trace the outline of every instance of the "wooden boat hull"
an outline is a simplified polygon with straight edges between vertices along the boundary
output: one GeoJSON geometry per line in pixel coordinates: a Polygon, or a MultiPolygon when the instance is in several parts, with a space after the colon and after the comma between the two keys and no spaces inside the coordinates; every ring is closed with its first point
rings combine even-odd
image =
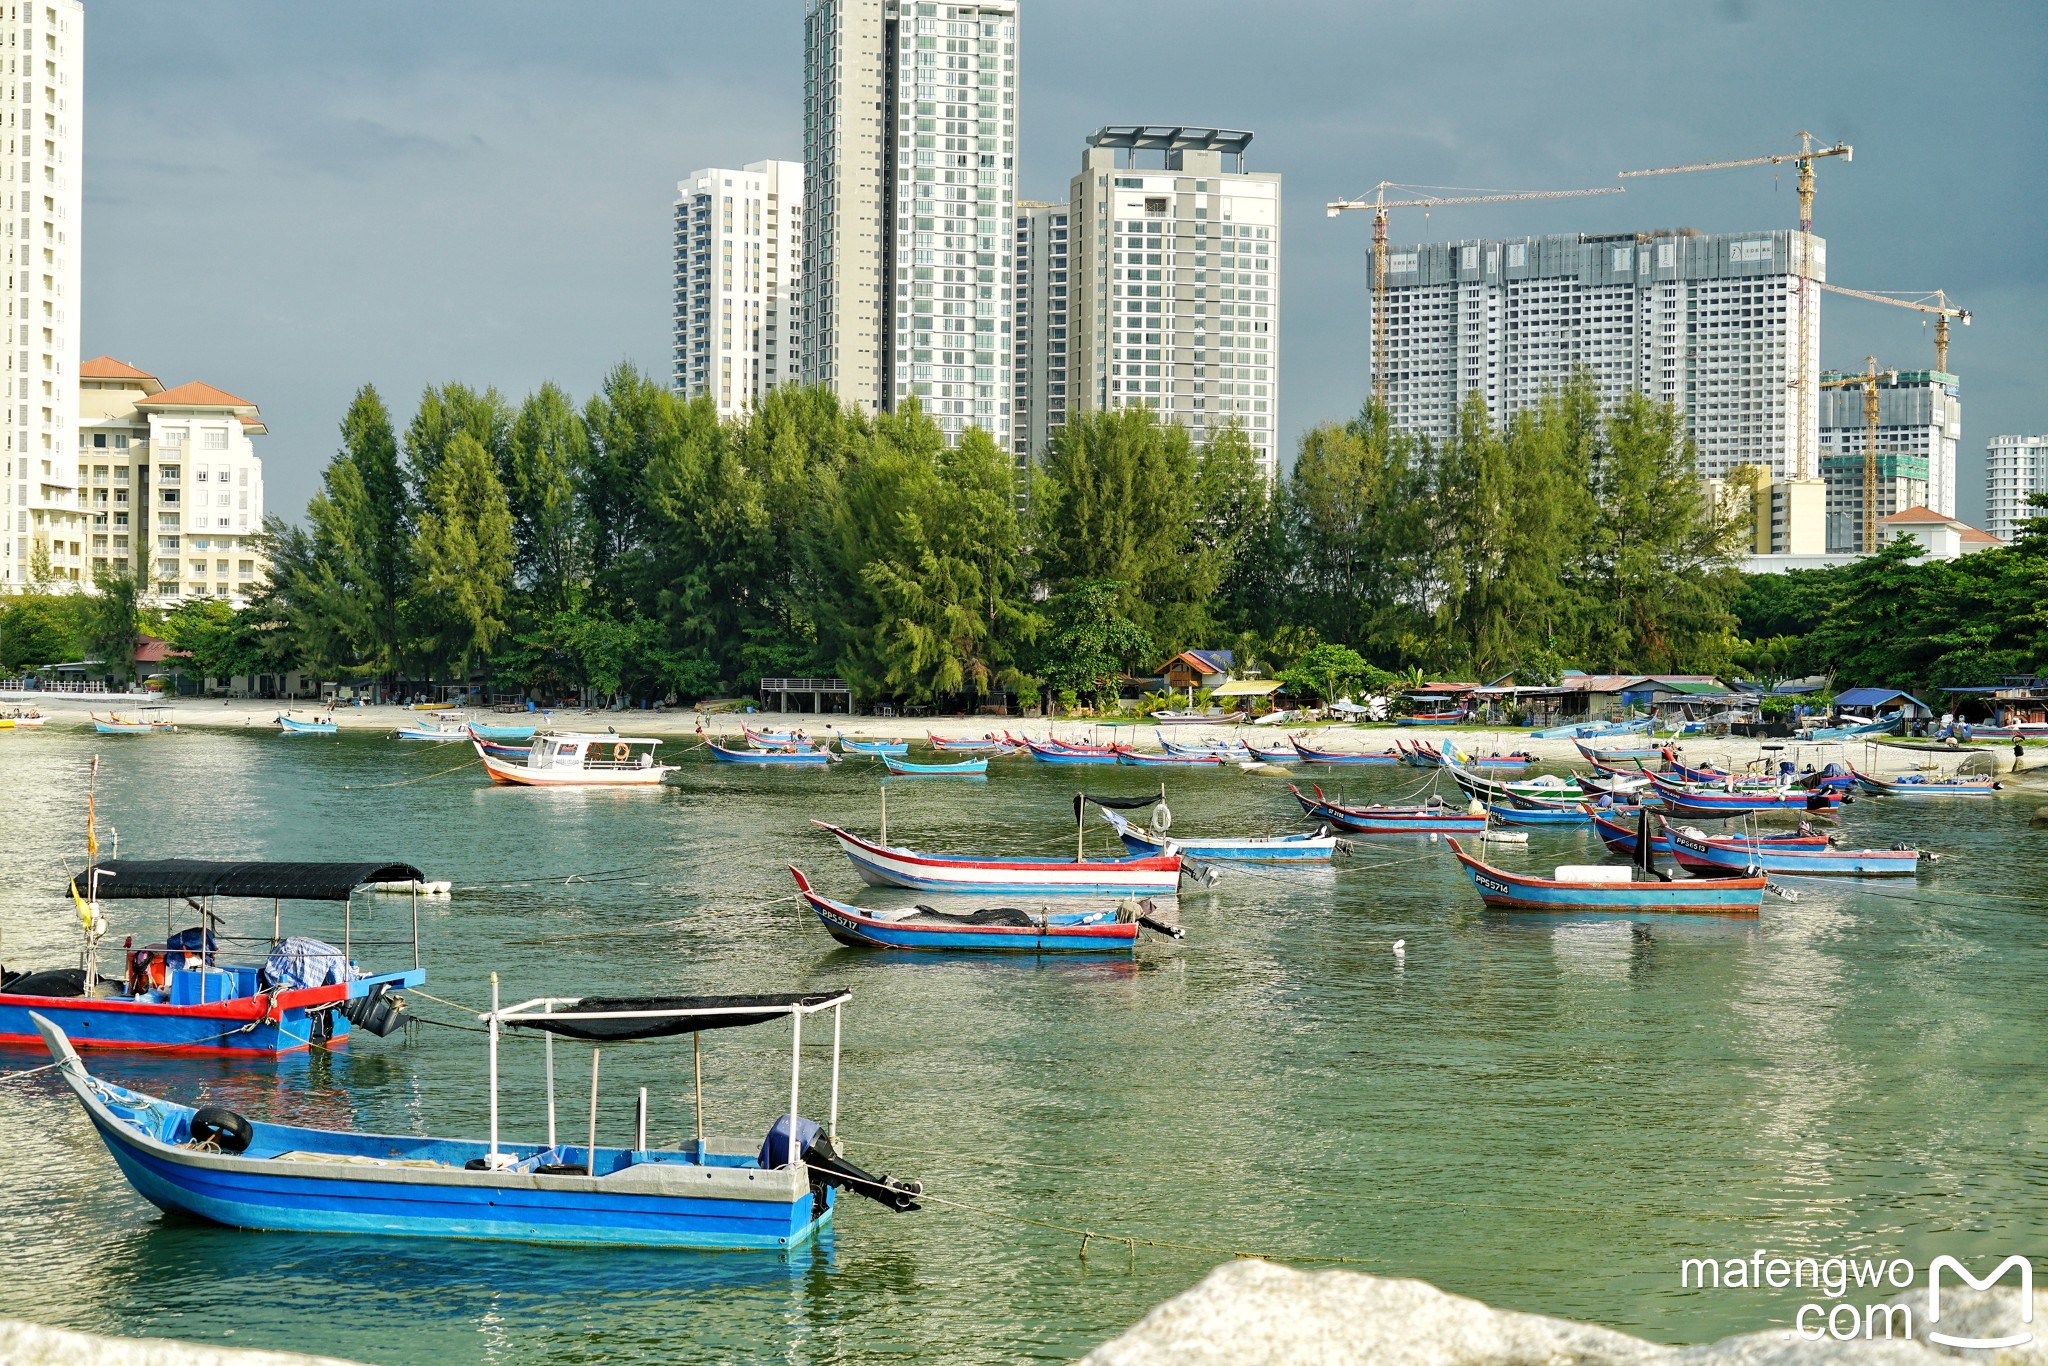
{"type": "Polygon", "coordinates": [[[869,884],[932,891],[1084,896],[1171,896],[1177,893],[1181,862],[1179,855],[1087,861],[1041,860],[924,855],[906,849],[873,843],[831,824],[815,820],[811,823],[832,834],[859,875],[869,884]]]}
{"type": "Polygon", "coordinates": [[[308,1048],[318,1032],[324,1047],[345,1042],[350,1024],[333,1006],[367,994],[370,987],[382,983],[394,990],[423,984],[425,971],[414,969],[362,978],[350,983],[235,998],[196,1005],[175,1005],[128,999],[45,997],[0,993],[0,1045],[40,1046],[41,1038],[29,1016],[37,1013],[55,1022],[78,1048],[162,1052],[191,1055],[270,1056],[308,1048]]]}
{"type": "Polygon", "coordinates": [[[1518,826],[1547,825],[1584,825],[1591,819],[1580,807],[1518,806],[1510,804],[1489,804],[1488,811],[1492,818],[1506,824],[1518,826]]]}
{"type": "MultiPolygon", "coordinates": [[[[1596,833],[1610,850],[1618,854],[1633,855],[1638,847],[1636,826],[1596,809],[1589,809],[1588,815],[1596,833]]],[[[1744,844],[1763,844],[1772,846],[1826,848],[1829,843],[1824,835],[1803,836],[1794,834],[1784,834],[1742,840],[1744,844]]],[[[1672,855],[1673,849],[1667,824],[1652,829],[1651,846],[1653,854],[1672,855]]]]}
{"type": "MultiPolygon", "coordinates": [[[[717,1250],[783,1251],[808,1241],[830,1222],[834,1192],[812,1195],[809,1168],[800,1162],[764,1172],[730,1141],[709,1147],[710,1165],[684,1154],[642,1154],[599,1148],[597,1177],[464,1169],[489,1150],[483,1141],[334,1132],[255,1122],[253,1142],[242,1155],[197,1149],[185,1141],[193,1113],[191,1108],[90,1078],[73,1053],[61,1072],[121,1170],[138,1193],[161,1209],[244,1229],[717,1250]]],[[[529,1160],[543,1153],[535,1144],[501,1143],[498,1151],[529,1160]]],[[[579,1146],[558,1152],[563,1159],[584,1160],[579,1146]]]]}
{"type": "Polygon", "coordinates": [[[1395,725],[1406,727],[1451,726],[1462,724],[1465,719],[1463,712],[1443,715],[1412,715],[1395,718],[1395,725]]]}
{"type": "Polygon", "coordinates": [[[1484,905],[1496,910],[1544,913],[1694,914],[1748,917],[1759,914],[1767,879],[1760,876],[1719,879],[1687,879],[1670,882],[1580,883],[1533,877],[1501,870],[1465,853],[1454,838],[1449,841],[1450,849],[1472,881],[1484,905]]]}
{"type": "Polygon", "coordinates": [[[1575,747],[1587,761],[1596,764],[1611,764],[1621,761],[1639,762],[1655,760],[1665,756],[1666,750],[1661,746],[1625,747],[1594,747],[1574,738],[1575,747]]]}
{"type": "Polygon", "coordinates": [[[1217,755],[1189,756],[1179,756],[1168,754],[1149,754],[1125,748],[1119,748],[1116,753],[1116,762],[1128,766],[1219,766],[1224,763],[1223,758],[1217,755]]]}
{"type": "Polygon", "coordinates": [[[538,731],[538,727],[534,725],[479,725],[468,727],[483,738],[495,740],[532,740],[538,731]]]}
{"type": "Polygon", "coordinates": [[[1005,752],[1013,748],[1008,742],[995,740],[948,739],[928,734],[927,739],[933,749],[938,752],[991,754],[1005,752]]]}
{"type": "Polygon", "coordinates": [[[484,751],[479,743],[478,755],[493,783],[511,786],[552,787],[659,787],[670,767],[656,764],[644,769],[589,770],[583,769],[530,769],[523,763],[513,763],[484,751]]]}
{"type": "Polygon", "coordinates": [[[1050,920],[1038,926],[960,925],[903,922],[880,919],[853,906],[817,895],[799,873],[799,894],[834,940],[852,947],[918,951],[948,951],[1025,954],[1128,954],[1134,951],[1141,928],[1136,921],[1119,922],[1112,911],[1093,912],[1090,919],[1050,920]]]}
{"type": "Polygon", "coordinates": [[[433,727],[403,727],[394,732],[395,738],[403,740],[438,742],[461,740],[471,738],[469,729],[458,726],[449,728],[433,727]]]}
{"type": "Polygon", "coordinates": [[[935,764],[911,763],[891,755],[882,755],[888,773],[896,776],[915,777],[986,777],[988,761],[985,757],[951,763],[935,764]]]}
{"type": "Polygon", "coordinates": [[[1317,788],[1312,798],[1290,785],[1290,791],[1308,816],[1348,833],[1375,835],[1482,833],[1487,827],[1487,817],[1483,814],[1474,815],[1451,807],[1350,807],[1329,802],[1317,788]]]}
{"type": "Polygon", "coordinates": [[[1112,750],[1071,750],[1060,747],[1047,746],[1027,740],[1025,744],[1027,750],[1037,761],[1063,765],[1114,764],[1118,762],[1118,754],[1112,750]]]}
{"type": "Polygon", "coordinates": [[[1323,751],[1305,746],[1297,739],[1290,737],[1290,742],[1299,758],[1304,762],[1337,765],[1372,766],[1394,766],[1404,762],[1405,751],[1392,750],[1367,753],[1350,753],[1323,751]]]}
{"type": "Polygon", "coordinates": [[[821,767],[830,764],[831,755],[823,750],[789,751],[771,750],[731,750],[707,740],[706,746],[715,760],[726,763],[764,765],[821,767]]]}
{"type": "Polygon", "coordinates": [[[329,735],[337,734],[339,728],[337,724],[330,722],[301,722],[285,717],[278,717],[277,722],[282,734],[306,734],[329,735]]]}
{"type": "Polygon", "coordinates": [[[1826,847],[1784,846],[1763,842],[1702,840],[1670,828],[1665,828],[1674,861],[1688,872],[1711,877],[1745,876],[1757,872],[1769,874],[1876,877],[1911,877],[1918,871],[1918,850],[1843,850],[1826,847]]]}
{"type": "Polygon", "coordinates": [[[898,756],[907,755],[909,748],[908,741],[851,741],[842,737],[838,742],[840,750],[845,755],[879,757],[894,755],[898,756]]]}
{"type": "Polygon", "coordinates": [[[1177,851],[1185,858],[1210,861],[1273,863],[1329,863],[1333,858],[1337,839],[1324,831],[1273,837],[1171,839],[1152,836],[1133,827],[1119,831],[1120,838],[1130,853],[1151,857],[1177,851]]]}
{"type": "Polygon", "coordinates": [[[1995,781],[1961,783],[1951,782],[1930,782],[1914,783],[1874,778],[1859,772],[1855,776],[1857,784],[1864,792],[1881,796],[1926,798],[1939,797],[1989,797],[2000,788],[1995,781]]]}

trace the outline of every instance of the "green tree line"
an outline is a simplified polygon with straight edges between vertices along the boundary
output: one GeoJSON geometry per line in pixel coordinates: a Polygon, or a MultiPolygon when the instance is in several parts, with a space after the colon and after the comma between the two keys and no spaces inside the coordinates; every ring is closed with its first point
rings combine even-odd
{"type": "MultiPolygon", "coordinates": [[[[1378,408],[1307,432],[1288,476],[1269,484],[1243,431],[1227,427],[1203,443],[1144,409],[1077,415],[1026,471],[979,430],[952,448],[920,409],[867,417],[820,390],[784,388],[732,421],[623,364],[580,406],[551,383],[519,401],[454,383],[428,388],[402,429],[373,387],[358,392],[341,424],[341,441],[300,524],[270,520],[271,583],[248,609],[189,603],[162,626],[208,675],[305,669],[323,677],[415,682],[487,677],[501,687],[700,697],[742,689],[765,675],[842,675],[861,696],[933,702],[1003,691],[1098,699],[1180,648],[1227,646],[1276,675],[1328,646],[1298,677],[1305,688],[1339,658],[1380,670],[1470,676],[1522,670],[1722,668],[1737,645],[1731,544],[1740,512],[1714,505],[1693,474],[1694,453],[1674,410],[1632,397],[1604,417],[1586,380],[1500,427],[1475,396],[1442,442],[1399,432],[1378,408]]],[[[0,656],[14,631],[0,618],[0,656]]]]}

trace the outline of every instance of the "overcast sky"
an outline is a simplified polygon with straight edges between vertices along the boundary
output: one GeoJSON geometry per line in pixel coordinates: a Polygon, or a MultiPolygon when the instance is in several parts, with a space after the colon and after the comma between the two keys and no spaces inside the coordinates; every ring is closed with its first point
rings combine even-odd
{"type": "MultiPolygon", "coordinates": [[[[350,394],[373,381],[404,420],[425,384],[457,379],[519,396],[550,377],[581,397],[620,359],[668,374],[670,211],[676,181],[697,167],[801,156],[801,0],[363,1],[315,6],[259,0],[87,0],[84,354],[110,353],[176,383],[199,378],[261,404],[270,510],[295,518],[316,485],[350,394]]],[[[1787,151],[1801,129],[1855,144],[1855,163],[1820,162],[1816,216],[1834,282],[1876,290],[1945,288],[1978,317],[1951,345],[1965,400],[1958,512],[1981,518],[1984,443],[1992,433],[2048,431],[2048,293],[2041,245],[2048,7],[2031,1],[1927,5],[1919,0],[1709,0],[1653,5],[1601,0],[1023,0],[1021,195],[1062,199],[1086,134],[1104,123],[1187,123],[1253,130],[1248,166],[1285,174],[1281,421],[1288,448],[1306,426],[1353,413],[1364,398],[1366,216],[1325,219],[1322,204],[1382,181],[1497,189],[1612,185],[1617,170],[1787,151]]],[[[1397,214],[1395,241],[1683,226],[1726,232],[1796,225],[1790,167],[1658,178],[1607,198],[1397,214]]],[[[1826,296],[1821,361],[1829,367],[1932,366],[1932,336],[1917,314],[1826,296]]]]}

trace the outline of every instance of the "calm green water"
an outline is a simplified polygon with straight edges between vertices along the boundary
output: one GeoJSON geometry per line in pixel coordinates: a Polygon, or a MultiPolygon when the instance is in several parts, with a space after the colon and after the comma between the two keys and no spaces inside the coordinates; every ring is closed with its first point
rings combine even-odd
{"type": "MultiPolygon", "coordinates": [[[[79,857],[85,761],[103,755],[100,808],[128,855],[410,859],[460,889],[423,919],[429,992],[474,1007],[499,971],[509,998],[543,994],[851,988],[843,1126],[855,1158],[983,1211],[1267,1256],[1342,1256],[1507,1306],[1600,1321],[1674,1342],[1783,1324],[1805,1296],[1680,1291],[1681,1257],[1903,1255],[2028,1252],[2045,1220],[2042,1021],[2048,1018],[2048,837],[2026,825],[2038,795],[1967,805],[1857,803],[1845,821],[1860,843],[1918,842],[1946,856],[1914,886],[1846,887],[1813,882],[1751,924],[1523,920],[1484,914],[1442,847],[1382,839],[1336,870],[1244,873],[1181,900],[1186,942],[1148,945],[1134,964],[897,958],[836,947],[789,896],[788,862],[847,894],[859,884],[810,816],[873,827],[877,779],[864,764],[817,774],[743,772],[692,762],[659,794],[495,790],[470,773],[365,791],[457,763],[452,747],[252,731],[107,738],[57,728],[0,738],[10,823],[0,881],[0,952],[10,964],[58,965],[74,952],[59,866],[79,857]],[[548,879],[621,868],[635,872],[572,886],[548,879]]],[[[127,1187],[72,1101],[44,1076],[0,1085],[0,1314],[96,1330],[328,1353],[375,1362],[1061,1360],[1082,1353],[1221,1261],[1212,1253],[1096,1244],[1084,1263],[1075,1236],[942,1205],[904,1216],[851,1200],[829,1241],[794,1260],[241,1233],[165,1219],[127,1187]]],[[[289,1121],[465,1135],[484,1132],[483,1050],[478,1036],[425,1026],[334,1055],[249,1064],[107,1057],[96,1065],[115,1080],[289,1121]]],[[[903,780],[890,789],[891,836],[930,849],[1060,850],[1070,839],[1074,771],[1004,761],[987,783],[903,780]]],[[[705,1052],[712,1131],[757,1136],[786,1104],[785,1032],[713,1035],[705,1052]]],[[[1169,776],[1179,833],[1295,826],[1283,780],[1230,772],[1169,776]]],[[[600,1141],[627,1138],[634,1087],[650,1087],[658,1139],[688,1128],[689,1050],[608,1051],[600,1141]]],[[[538,1052],[508,1043],[507,1128],[540,1130],[538,1052]]],[[[1594,859],[1590,836],[1538,830],[1510,867],[1594,859]]],[[[1403,769],[1342,778],[1346,797],[1390,796],[1425,776],[1403,769]]],[[[1157,780],[1130,770],[1085,769],[1091,790],[1137,793],[1157,780]]],[[[390,899],[375,932],[401,932],[404,902],[390,899]]],[[[578,1049],[563,1055],[571,1092],[587,1074],[578,1049]]],[[[268,932],[268,908],[237,908],[246,925],[268,932]]]]}

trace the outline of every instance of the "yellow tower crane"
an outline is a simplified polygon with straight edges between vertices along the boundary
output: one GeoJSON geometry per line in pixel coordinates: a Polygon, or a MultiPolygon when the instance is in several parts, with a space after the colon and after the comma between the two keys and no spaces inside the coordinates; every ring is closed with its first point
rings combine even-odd
{"type": "Polygon", "coordinates": [[[1863,456],[1863,481],[1860,547],[1865,554],[1873,553],[1876,548],[1876,520],[1877,449],[1879,420],[1879,381],[1895,382],[1898,371],[1879,372],[1874,357],[1866,357],[1866,372],[1860,375],[1853,374],[1818,381],[1819,388],[1843,388],[1862,387],[1864,395],[1865,442],[1863,456]]]}
{"type": "Polygon", "coordinates": [[[1949,319],[1956,318],[1965,326],[1971,325],[1972,313],[1968,310],[1951,306],[1945,292],[1940,290],[1924,292],[1902,291],[1876,292],[1857,290],[1820,281],[1820,288],[1841,295],[1918,311],[1935,316],[1935,370],[1948,374],[1949,319]],[[1911,298],[1895,297],[1902,294],[1911,294],[1911,298]]]}
{"type": "Polygon", "coordinates": [[[1811,429],[1808,393],[1813,361],[1810,334],[1809,282],[1814,282],[1812,230],[1815,183],[1813,162],[1821,158],[1839,156],[1847,163],[1853,160],[1853,147],[1841,142],[1825,147],[1816,146],[1811,132],[1800,131],[1801,148],[1793,152],[1722,161],[1620,172],[1620,179],[1727,169],[1792,162],[1798,167],[1799,229],[1801,236],[1801,258],[1796,267],[1797,288],[1798,362],[1795,381],[1797,421],[1794,464],[1797,477],[1809,478],[1808,436],[1811,429]]]}
{"type": "Polygon", "coordinates": [[[1481,192],[1438,195],[1426,192],[1454,188],[1406,185],[1382,181],[1358,199],[1329,202],[1325,215],[1332,218],[1347,210],[1371,210],[1373,214],[1372,268],[1373,272],[1372,311],[1372,399],[1383,404],[1386,398],[1386,315],[1385,298],[1388,255],[1387,210],[1395,208],[1432,208],[1445,206],[1583,197],[1622,193],[1620,186],[1570,190],[1481,192]],[[1386,198],[1389,190],[1414,194],[1414,198],[1386,198]]]}

